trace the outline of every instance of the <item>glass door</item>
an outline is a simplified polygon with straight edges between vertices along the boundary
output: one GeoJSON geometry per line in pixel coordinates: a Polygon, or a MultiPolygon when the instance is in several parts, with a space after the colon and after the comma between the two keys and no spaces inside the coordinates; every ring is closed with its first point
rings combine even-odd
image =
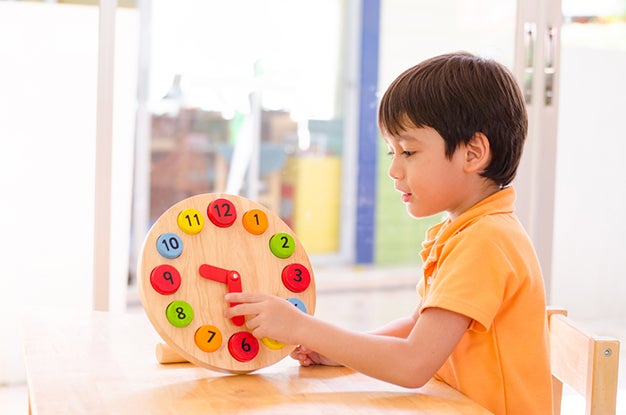
{"type": "Polygon", "coordinates": [[[340,255],[343,168],[346,79],[348,28],[348,0],[330,0],[298,2],[245,0],[225,1],[190,0],[178,1],[158,0],[140,3],[142,18],[142,61],[145,83],[140,91],[140,118],[138,128],[138,152],[146,154],[138,157],[135,193],[135,239],[141,239],[150,225],[172,204],[192,195],[208,192],[239,194],[261,203],[278,214],[298,235],[310,255],[340,255]]]}

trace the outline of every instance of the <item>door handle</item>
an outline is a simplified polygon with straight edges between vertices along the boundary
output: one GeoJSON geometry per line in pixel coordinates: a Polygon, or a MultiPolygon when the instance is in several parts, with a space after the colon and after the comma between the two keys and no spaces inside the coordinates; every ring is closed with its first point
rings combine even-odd
{"type": "Polygon", "coordinates": [[[544,102],[546,106],[552,105],[554,88],[555,66],[555,58],[557,42],[557,36],[558,32],[556,28],[551,26],[546,27],[544,54],[544,60],[545,64],[544,69],[544,102]]]}
{"type": "Polygon", "coordinates": [[[526,22],[524,25],[524,60],[523,83],[523,93],[526,104],[532,104],[532,95],[534,72],[534,53],[536,37],[536,24],[532,22],[526,22]]]}

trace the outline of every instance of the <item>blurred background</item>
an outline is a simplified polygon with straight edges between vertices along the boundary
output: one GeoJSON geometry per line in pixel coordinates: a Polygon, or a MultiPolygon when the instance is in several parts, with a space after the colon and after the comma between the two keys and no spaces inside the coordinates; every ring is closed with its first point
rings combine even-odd
{"type": "Polygon", "coordinates": [[[626,1],[472,0],[176,0],[0,1],[0,313],[0,384],[24,382],[19,339],[19,317],[34,307],[125,312],[139,308],[135,269],[143,238],[152,223],[173,203],[200,192],[226,192],[251,197],[276,212],[297,234],[310,255],[319,285],[322,317],[342,318],[355,328],[366,328],[415,307],[414,286],[420,275],[419,249],[425,230],[442,218],[410,219],[386,174],[388,159],[376,129],[376,101],[400,71],[438,53],[465,50],[501,61],[515,73],[525,94],[530,116],[530,133],[516,184],[519,214],[535,243],[544,271],[550,303],[566,307],[574,319],[587,321],[606,334],[621,336],[626,329],[626,217],[622,212],[626,197],[626,138],[622,122],[626,112],[626,1]],[[336,298],[355,292],[377,294],[342,303],[336,298]]]}

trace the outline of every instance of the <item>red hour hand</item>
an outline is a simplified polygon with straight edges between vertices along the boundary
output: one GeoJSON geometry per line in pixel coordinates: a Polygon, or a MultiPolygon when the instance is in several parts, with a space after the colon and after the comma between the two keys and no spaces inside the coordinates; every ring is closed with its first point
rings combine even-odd
{"type": "MultiPolygon", "coordinates": [[[[202,264],[199,269],[200,275],[204,278],[221,283],[226,284],[228,292],[242,292],[241,277],[236,271],[232,271],[206,264],[202,264]]],[[[237,326],[241,326],[245,323],[244,316],[240,315],[241,316],[235,316],[230,320],[237,326]]],[[[230,303],[231,307],[240,303],[230,303]]]]}

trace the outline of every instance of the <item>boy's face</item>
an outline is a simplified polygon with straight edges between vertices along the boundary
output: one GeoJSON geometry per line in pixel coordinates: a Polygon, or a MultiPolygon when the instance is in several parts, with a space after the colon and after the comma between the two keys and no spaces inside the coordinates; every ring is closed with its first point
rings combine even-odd
{"type": "Polygon", "coordinates": [[[402,194],[401,198],[406,207],[409,214],[414,217],[424,217],[445,211],[449,213],[450,217],[454,218],[467,209],[466,203],[468,188],[467,184],[468,176],[464,171],[464,146],[459,147],[450,158],[446,157],[444,140],[437,131],[429,127],[423,128],[412,127],[405,130],[398,136],[384,136],[392,158],[388,173],[393,180],[395,189],[402,194]]]}

